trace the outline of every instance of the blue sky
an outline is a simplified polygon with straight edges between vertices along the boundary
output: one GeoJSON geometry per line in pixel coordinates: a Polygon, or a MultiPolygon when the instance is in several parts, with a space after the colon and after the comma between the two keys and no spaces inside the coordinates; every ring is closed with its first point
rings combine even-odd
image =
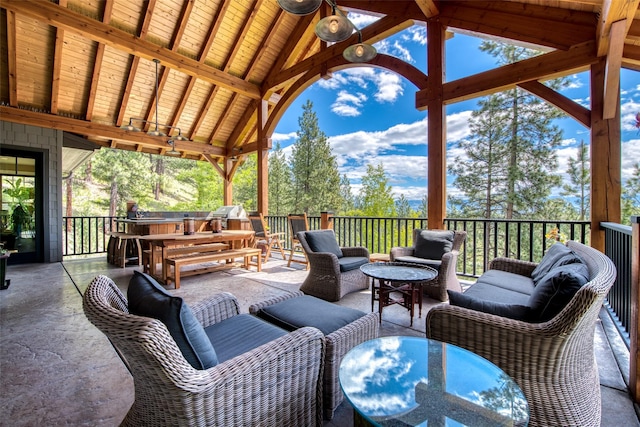
{"type": "MultiPolygon", "coordinates": [[[[427,160],[426,111],[418,111],[415,107],[416,86],[397,74],[373,67],[358,67],[333,73],[332,79],[317,81],[301,94],[291,105],[280,121],[273,136],[273,142],[279,142],[288,156],[296,139],[299,118],[302,113],[302,106],[307,100],[311,100],[321,128],[327,136],[337,160],[341,175],[346,174],[352,184],[352,193],[357,194],[368,164],[383,165],[396,198],[402,193],[410,200],[420,200],[427,192],[427,160]]],[[[636,112],[640,111],[640,73],[623,69],[621,76],[622,158],[622,182],[631,174],[634,163],[640,162],[640,133],[633,125],[636,112]]],[[[451,81],[496,67],[495,59],[477,49],[483,40],[456,32],[446,43],[446,80],[451,81]]],[[[426,72],[426,31],[424,25],[412,27],[374,45],[379,52],[400,58],[426,72]]],[[[468,120],[479,98],[447,106],[447,162],[465,154],[458,148],[458,142],[469,136],[468,120]]],[[[589,131],[575,120],[568,118],[556,122],[564,131],[563,143],[558,151],[559,173],[565,174],[568,157],[574,156],[581,139],[588,144],[590,140],[589,131]]],[[[589,72],[569,76],[572,84],[561,93],[589,109],[589,72]]],[[[349,17],[359,29],[376,19],[369,16],[351,13],[349,17]]],[[[448,176],[447,194],[454,194],[458,191],[453,184],[454,177],[448,176]]]]}

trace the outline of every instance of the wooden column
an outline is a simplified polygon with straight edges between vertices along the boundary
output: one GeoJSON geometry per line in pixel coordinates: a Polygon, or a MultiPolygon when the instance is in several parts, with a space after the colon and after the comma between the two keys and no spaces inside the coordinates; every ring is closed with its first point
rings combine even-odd
{"type": "Polygon", "coordinates": [[[257,168],[257,211],[268,216],[268,153],[271,146],[271,140],[265,132],[265,126],[268,116],[268,102],[263,99],[260,103],[258,110],[258,122],[257,126],[258,130],[257,168]]]}
{"type": "Polygon", "coordinates": [[[640,353],[638,348],[640,329],[640,318],[638,314],[640,303],[640,216],[632,216],[631,221],[632,230],[631,265],[631,305],[630,336],[630,357],[629,386],[632,397],[636,403],[640,403],[640,353]]]}
{"type": "Polygon", "coordinates": [[[427,20],[427,32],[428,78],[427,91],[428,127],[427,131],[428,145],[428,228],[433,229],[443,229],[446,212],[446,116],[443,102],[444,62],[444,52],[445,30],[437,17],[427,20]]]}
{"type": "Polygon", "coordinates": [[[591,191],[590,195],[591,241],[591,246],[604,252],[604,232],[600,227],[600,222],[609,222],[620,223],[621,219],[621,150],[620,116],[619,97],[619,86],[617,90],[617,104],[615,116],[610,119],[603,119],[606,72],[606,56],[591,67],[591,110],[592,114],[591,123],[591,191]]]}
{"type": "Polygon", "coordinates": [[[225,157],[224,162],[224,180],[223,184],[224,188],[223,199],[223,205],[226,206],[232,205],[233,197],[233,187],[232,182],[234,166],[234,162],[228,157],[225,157]]]}
{"type": "Polygon", "coordinates": [[[334,213],[332,212],[324,211],[326,212],[321,212],[321,229],[333,229],[334,219],[333,220],[334,213]]]}

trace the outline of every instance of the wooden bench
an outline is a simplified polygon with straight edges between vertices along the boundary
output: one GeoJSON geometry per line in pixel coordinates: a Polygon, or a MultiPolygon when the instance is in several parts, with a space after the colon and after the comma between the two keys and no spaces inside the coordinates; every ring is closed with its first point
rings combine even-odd
{"type": "MultiPolygon", "coordinates": [[[[176,247],[166,248],[167,257],[176,257],[182,255],[195,254],[200,253],[220,251],[229,249],[229,245],[225,243],[211,243],[209,244],[195,245],[176,247]]],[[[150,264],[151,250],[147,249],[143,251],[142,265],[144,273],[148,273],[150,269],[150,264]]],[[[156,264],[162,261],[158,256],[155,261],[156,264]]]]}
{"type": "Polygon", "coordinates": [[[228,268],[228,266],[219,264],[212,266],[205,266],[195,269],[181,271],[181,267],[191,265],[201,264],[214,261],[221,261],[225,260],[228,262],[233,259],[241,257],[244,259],[243,266],[247,270],[251,264],[257,266],[257,271],[261,271],[262,261],[261,254],[261,250],[256,248],[240,248],[211,252],[188,254],[182,254],[165,259],[164,266],[166,273],[166,285],[173,281],[176,289],[180,289],[180,280],[181,276],[185,277],[219,270],[228,268]],[[251,260],[254,256],[258,259],[255,263],[251,260]]]}

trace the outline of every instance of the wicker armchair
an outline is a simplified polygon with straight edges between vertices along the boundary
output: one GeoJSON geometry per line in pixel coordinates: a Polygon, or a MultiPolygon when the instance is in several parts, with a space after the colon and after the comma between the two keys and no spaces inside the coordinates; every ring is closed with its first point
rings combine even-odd
{"type": "Polygon", "coordinates": [[[414,229],[413,234],[413,246],[409,247],[393,247],[390,252],[390,261],[415,262],[423,263],[438,270],[439,274],[434,280],[423,286],[424,293],[427,295],[440,301],[448,301],[447,289],[462,292],[461,286],[456,274],[457,262],[457,258],[461,247],[466,239],[467,232],[455,230],[453,240],[453,246],[451,251],[444,254],[440,260],[434,263],[427,260],[423,261],[414,256],[415,244],[421,229],[414,229]]]}
{"type": "MultiPolygon", "coordinates": [[[[157,320],[129,314],[126,300],[115,284],[106,276],[98,276],[91,283],[84,294],[83,305],[86,317],[108,337],[132,374],[135,387],[135,401],[121,424],[127,426],[192,425],[232,426],[275,425],[281,426],[322,425],[322,384],[324,337],[318,329],[302,328],[206,370],[196,370],[185,359],[164,324],[157,320]]],[[[196,318],[205,326],[222,321],[239,313],[238,301],[230,294],[222,293],[191,307],[196,318]]]]}
{"type": "MultiPolygon", "coordinates": [[[[309,261],[310,269],[308,274],[300,289],[303,293],[332,302],[338,301],[346,294],[368,288],[368,280],[358,267],[347,271],[341,271],[340,259],[334,253],[324,252],[314,252],[309,243],[308,237],[310,233],[333,233],[333,230],[316,230],[296,233],[298,238],[309,261]]],[[[340,247],[344,258],[365,258],[368,263],[369,252],[365,247],[340,247]]]]}
{"type": "MultiPolygon", "coordinates": [[[[426,336],[463,347],[490,360],[501,368],[517,382],[522,389],[530,406],[530,426],[599,426],[601,419],[601,404],[599,378],[594,353],[594,328],[603,302],[616,277],[616,271],[612,261],[599,251],[571,240],[568,244],[588,265],[590,281],[581,288],[563,310],[549,321],[542,323],[528,323],[446,304],[439,305],[430,310],[426,318],[426,336]]],[[[537,264],[503,258],[499,258],[492,261],[489,268],[529,276],[537,264]]]]}

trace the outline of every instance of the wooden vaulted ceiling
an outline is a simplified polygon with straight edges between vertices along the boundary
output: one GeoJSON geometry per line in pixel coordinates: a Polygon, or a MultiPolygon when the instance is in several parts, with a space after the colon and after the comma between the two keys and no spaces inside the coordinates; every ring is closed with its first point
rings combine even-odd
{"type": "MultiPolygon", "coordinates": [[[[166,139],[119,129],[133,117],[155,121],[155,59],[160,60],[159,73],[158,122],[178,129],[191,140],[174,142],[183,157],[217,163],[220,159],[258,149],[258,110],[267,106],[267,134],[273,130],[278,119],[296,95],[318,78],[330,76],[330,71],[348,66],[341,58],[341,51],[356,40],[356,35],[347,41],[329,47],[314,35],[314,24],[329,11],[327,4],[313,15],[299,17],[282,11],[274,0],[71,0],[45,1],[1,0],[0,119],[58,129],[86,137],[98,145],[164,155],[170,148],[166,139]]],[[[362,30],[364,40],[373,43],[418,23],[437,22],[451,30],[501,38],[546,48],[555,56],[447,83],[444,88],[444,102],[451,102],[518,85],[552,98],[536,80],[585,69],[599,57],[607,56],[610,85],[615,85],[620,66],[640,70],[640,15],[637,1],[587,0],[442,1],[424,0],[337,0],[344,11],[366,11],[381,18],[362,30]]],[[[374,65],[390,68],[410,79],[417,87],[416,104],[423,109],[427,86],[426,72],[385,55],[378,55],[374,65]]],[[[574,109],[575,116],[580,120],[588,120],[585,113],[574,109]]],[[[456,59],[454,50],[446,53],[456,59]]]]}

